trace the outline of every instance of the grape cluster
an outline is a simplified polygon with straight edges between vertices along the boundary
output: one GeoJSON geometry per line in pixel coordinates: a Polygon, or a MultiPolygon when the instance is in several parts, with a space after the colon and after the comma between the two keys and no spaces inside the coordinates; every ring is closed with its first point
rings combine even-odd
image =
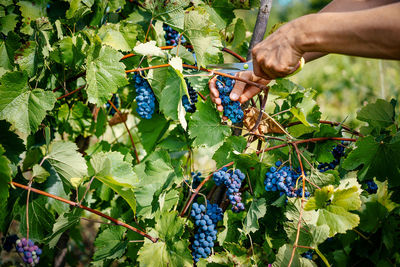
{"type": "Polygon", "coordinates": [[[312,260],[313,255],[312,251],[306,251],[308,252],[304,252],[302,255],[302,257],[306,258],[310,260],[312,260]]]}
{"type": "MultiPolygon", "coordinates": [[[[116,111],[111,105],[108,101],[106,104],[106,110],[110,112],[108,113],[113,116],[116,112],[116,111]]],[[[114,94],[112,99],[112,103],[114,104],[117,109],[118,109],[120,105],[118,96],[115,94],[114,94]]]]}
{"type": "Polygon", "coordinates": [[[187,85],[188,91],[190,98],[190,102],[188,97],[186,94],[182,96],[182,103],[186,111],[186,112],[193,113],[196,111],[196,107],[195,102],[196,104],[198,100],[197,98],[197,94],[196,92],[188,81],[185,79],[187,85]]]}
{"type": "Polygon", "coordinates": [[[219,76],[216,82],[217,87],[220,95],[221,103],[222,104],[224,109],[224,113],[223,114],[233,122],[231,123],[238,123],[242,121],[244,116],[244,114],[241,108],[240,102],[238,101],[231,101],[229,95],[232,90],[235,83],[235,80],[226,77],[220,76],[219,76]]]}
{"type": "MultiPolygon", "coordinates": [[[[167,47],[168,46],[176,46],[179,42],[179,38],[180,34],[169,26],[170,25],[164,24],[163,23],[163,28],[165,32],[164,38],[165,38],[167,47]]],[[[187,43],[186,42],[186,40],[182,34],[181,40],[181,44],[187,43]]]]}
{"type": "Polygon", "coordinates": [[[40,257],[38,257],[42,254],[42,250],[37,246],[36,246],[32,240],[28,240],[25,238],[21,238],[23,239],[18,239],[16,242],[16,248],[17,252],[22,253],[24,253],[23,254],[22,258],[24,262],[32,266],[39,263],[40,257]]]}
{"type": "Polygon", "coordinates": [[[367,183],[365,184],[369,187],[366,190],[368,193],[373,194],[377,193],[378,186],[377,185],[373,180],[369,180],[365,182],[367,183]]]}
{"type": "Polygon", "coordinates": [[[191,173],[193,180],[192,188],[195,189],[196,189],[204,178],[200,176],[202,175],[201,172],[196,172],[198,173],[192,172],[191,173]]]}
{"type": "Polygon", "coordinates": [[[344,142],[340,143],[342,144],[336,146],[331,152],[334,157],[334,159],[332,162],[328,163],[322,163],[318,165],[318,168],[320,172],[324,172],[335,168],[340,162],[340,158],[344,156],[345,154],[344,150],[345,150],[344,142]]]}
{"type": "Polygon", "coordinates": [[[217,186],[224,185],[227,187],[226,193],[230,202],[232,205],[232,211],[239,212],[245,210],[244,205],[241,201],[242,199],[239,190],[241,186],[242,182],[245,178],[245,175],[238,169],[234,170],[236,171],[229,170],[225,167],[218,171],[213,174],[213,178],[217,186]]]}
{"type": "Polygon", "coordinates": [[[192,246],[193,251],[192,253],[194,261],[197,262],[202,258],[207,258],[211,254],[211,250],[214,246],[214,242],[216,239],[217,232],[216,227],[218,221],[222,220],[223,216],[223,212],[221,208],[219,208],[217,204],[210,204],[208,201],[207,209],[204,204],[193,203],[192,208],[191,215],[195,220],[195,224],[197,227],[197,232],[194,236],[194,240],[192,246]]]}
{"type": "MultiPolygon", "coordinates": [[[[300,169],[296,173],[292,168],[287,166],[282,166],[282,161],[278,161],[275,163],[276,167],[272,166],[266,174],[266,178],[264,182],[266,192],[267,191],[279,191],[281,196],[285,194],[289,197],[301,197],[303,192],[302,187],[301,187],[296,190],[296,182],[300,176],[300,169]]],[[[305,197],[309,197],[310,193],[308,191],[304,192],[305,197]]]]}
{"type": "Polygon", "coordinates": [[[137,96],[135,98],[138,106],[136,110],[138,112],[139,116],[145,119],[151,119],[153,112],[154,114],[155,106],[155,102],[156,100],[153,92],[148,82],[144,78],[143,79],[139,73],[135,73],[134,77],[137,96]]]}

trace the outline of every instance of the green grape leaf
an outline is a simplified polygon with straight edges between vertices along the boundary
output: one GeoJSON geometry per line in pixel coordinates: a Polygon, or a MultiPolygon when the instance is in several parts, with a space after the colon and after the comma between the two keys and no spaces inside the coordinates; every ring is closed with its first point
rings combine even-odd
{"type": "Polygon", "coordinates": [[[87,68],[87,85],[88,101],[94,104],[101,105],[105,104],[111,98],[113,93],[116,93],[117,89],[127,84],[128,82],[126,77],[124,64],[120,60],[123,55],[119,52],[107,46],[103,46],[93,45],[90,50],[91,50],[86,60],[87,68]]]}
{"type": "Polygon", "coordinates": [[[152,218],[158,206],[154,202],[158,202],[160,193],[169,189],[173,184],[181,182],[183,178],[181,173],[177,173],[172,165],[168,153],[164,151],[155,151],[145,161],[135,166],[134,170],[140,180],[135,192],[137,203],[137,210],[138,216],[142,216],[146,218],[152,218]]]}
{"type": "Polygon", "coordinates": [[[46,6],[45,2],[41,2],[41,3],[37,2],[33,3],[29,1],[20,1],[16,4],[20,7],[21,14],[23,18],[22,23],[23,21],[23,24],[21,30],[22,33],[29,35],[33,34],[33,30],[30,26],[31,22],[39,18],[47,16],[46,15],[46,6]]]}
{"type": "Polygon", "coordinates": [[[359,214],[360,218],[360,225],[358,226],[362,231],[374,233],[379,229],[381,225],[383,220],[386,218],[389,213],[387,209],[381,204],[378,202],[372,201],[370,202],[366,202],[362,207],[359,214]]]}
{"type": "Polygon", "coordinates": [[[83,36],[75,35],[71,37],[69,36],[65,37],[56,44],[56,48],[49,56],[57,62],[68,66],[72,68],[77,67],[82,65],[85,59],[85,51],[87,47],[87,42],[83,38],[83,36]]]}
{"type": "Polygon", "coordinates": [[[56,245],[59,239],[64,232],[74,227],[80,223],[80,217],[78,213],[80,213],[79,209],[74,209],[76,210],[72,213],[65,213],[58,217],[54,224],[52,228],[52,233],[46,240],[50,248],[54,248],[56,245]]]}
{"type": "Polygon", "coordinates": [[[360,186],[355,179],[343,179],[337,189],[330,185],[317,190],[314,192],[314,196],[309,199],[305,205],[304,210],[309,211],[314,210],[318,210],[317,226],[328,225],[330,229],[329,237],[339,233],[345,233],[347,230],[352,229],[358,225],[360,220],[359,216],[348,211],[357,210],[361,207],[360,192],[360,186]]]}
{"type": "Polygon", "coordinates": [[[26,71],[29,77],[33,77],[37,73],[38,67],[42,64],[43,60],[43,59],[38,52],[38,48],[36,43],[32,41],[28,41],[19,48],[15,53],[15,63],[19,65],[21,71],[26,71]]]}
{"type": "Polygon", "coordinates": [[[258,219],[262,218],[265,215],[267,208],[265,199],[260,198],[262,199],[254,199],[250,206],[245,219],[243,223],[244,229],[247,233],[256,232],[259,228],[258,219]]]}
{"type": "Polygon", "coordinates": [[[106,259],[113,259],[121,257],[124,253],[128,245],[128,241],[124,239],[124,235],[126,231],[126,228],[119,226],[110,226],[103,231],[99,234],[94,242],[96,249],[93,258],[94,261],[98,261],[106,259]]]}
{"type": "Polygon", "coordinates": [[[153,56],[162,58],[166,58],[166,56],[167,54],[161,50],[161,48],[157,46],[155,41],[150,41],[148,42],[139,44],[133,49],[135,53],[145,56],[149,56],[147,57],[153,56]]]}
{"type": "Polygon", "coordinates": [[[95,134],[98,138],[99,137],[104,134],[107,128],[107,117],[105,112],[104,109],[100,108],[98,114],[96,124],[95,134]]]}
{"type": "Polygon", "coordinates": [[[15,52],[20,46],[20,38],[16,33],[12,32],[10,32],[7,37],[8,38],[4,41],[0,41],[0,77],[7,71],[12,71],[15,64],[14,65],[14,60],[15,52]]]}
{"type": "Polygon", "coordinates": [[[290,108],[290,112],[300,121],[306,126],[313,126],[320,122],[319,121],[321,114],[319,110],[319,106],[318,106],[313,98],[314,97],[314,93],[312,92],[308,92],[308,91],[304,93],[304,95],[302,101],[294,107],[290,108]]]}
{"type": "Polygon", "coordinates": [[[184,22],[184,18],[183,16],[184,12],[184,8],[189,5],[190,1],[188,0],[171,0],[167,2],[159,1],[146,0],[144,4],[145,8],[149,10],[152,14],[153,19],[162,20],[167,24],[179,30],[183,29],[184,22]]]}
{"type": "Polygon", "coordinates": [[[182,46],[179,47],[179,51],[178,48],[178,46],[175,46],[174,48],[170,50],[170,54],[176,56],[180,55],[178,56],[181,58],[182,58],[185,63],[194,65],[195,63],[195,59],[193,55],[186,47],[182,46]]]}
{"type": "Polygon", "coordinates": [[[123,52],[131,51],[135,47],[137,39],[139,32],[140,26],[132,23],[120,22],[122,23],[115,24],[109,23],[102,26],[99,30],[98,34],[102,41],[102,43],[110,46],[116,50],[125,51],[123,52]]]}
{"type": "MultiPolygon", "coordinates": [[[[337,141],[333,141],[327,140],[328,141],[321,142],[317,142],[315,145],[314,151],[313,152],[315,156],[316,154],[316,159],[318,162],[325,163],[329,163],[333,161],[335,159],[332,153],[333,148],[337,145],[337,141]]],[[[321,125],[319,131],[314,134],[314,137],[333,137],[338,136],[337,130],[329,125],[321,125]]]]}
{"type": "MultiPolygon", "coordinates": [[[[28,206],[29,208],[29,237],[34,240],[41,240],[50,234],[53,227],[55,221],[54,216],[46,207],[47,199],[46,197],[40,197],[34,200],[31,200],[28,206]]],[[[21,221],[20,230],[21,233],[26,233],[26,208],[22,208],[20,214],[21,221]]]]}
{"type": "MultiPolygon", "coordinates": [[[[293,249],[293,246],[288,244],[283,245],[285,246],[280,247],[275,261],[272,265],[272,267],[275,267],[288,266],[290,261],[293,249]]],[[[317,265],[312,261],[302,257],[298,254],[297,250],[296,249],[291,266],[296,267],[316,267],[317,265]]]]}
{"type": "Polygon", "coordinates": [[[218,149],[213,156],[213,158],[216,162],[218,166],[222,166],[234,160],[238,154],[242,153],[245,148],[247,143],[246,139],[242,136],[230,136],[225,140],[224,144],[220,147],[218,149]]]}
{"type": "Polygon", "coordinates": [[[339,180],[339,178],[337,172],[333,171],[324,172],[322,173],[318,171],[313,171],[310,176],[307,177],[308,180],[316,185],[320,187],[323,187],[334,183],[339,180]]]}
{"type": "Polygon", "coordinates": [[[217,234],[217,239],[220,244],[224,244],[226,242],[237,242],[237,241],[241,235],[241,234],[238,229],[240,229],[243,227],[243,223],[242,223],[245,218],[245,215],[242,211],[242,213],[236,213],[232,212],[229,208],[224,214],[223,221],[223,225],[225,229],[217,234]]]}
{"type": "MultiPolygon", "coordinates": [[[[218,14],[218,18],[214,19],[212,15],[211,16],[212,21],[217,25],[220,29],[223,29],[232,22],[232,21],[235,17],[235,15],[234,11],[235,7],[230,0],[216,0],[212,2],[212,9],[218,14]],[[217,19],[220,20],[224,20],[224,22],[218,23],[217,24],[217,19]],[[220,27],[224,26],[221,28],[220,27]]],[[[236,30],[234,34],[235,36],[236,39],[236,30]]],[[[240,19],[239,17],[238,20],[240,19]]]]}
{"type": "Polygon", "coordinates": [[[138,177],[133,171],[131,164],[124,160],[124,158],[122,154],[118,152],[100,152],[93,155],[90,163],[94,171],[94,174],[96,178],[116,192],[123,198],[125,199],[133,211],[136,212],[136,200],[135,195],[133,190],[135,186],[138,182],[138,177]]]}
{"type": "Polygon", "coordinates": [[[389,186],[396,186],[400,185],[400,180],[396,178],[400,176],[400,138],[394,138],[389,142],[381,141],[379,142],[375,140],[373,136],[366,136],[368,137],[359,138],[356,144],[356,148],[351,152],[342,165],[344,169],[349,170],[355,169],[361,165],[361,168],[358,172],[358,179],[361,181],[371,179],[375,177],[382,182],[387,178],[389,182],[389,186]]]}
{"type": "Polygon", "coordinates": [[[232,43],[232,47],[235,48],[237,48],[241,46],[245,40],[246,36],[246,29],[244,23],[242,19],[238,18],[235,24],[234,33],[234,38],[232,43]]]}
{"type": "Polygon", "coordinates": [[[391,103],[386,101],[382,99],[378,99],[375,103],[371,103],[362,108],[357,114],[357,119],[363,121],[368,122],[370,126],[375,127],[379,127],[384,128],[389,126],[394,123],[394,108],[391,103]]]}
{"type": "Polygon", "coordinates": [[[81,178],[87,175],[87,166],[85,160],[82,156],[77,150],[79,150],[75,143],[68,141],[53,141],[49,146],[48,153],[45,157],[50,164],[56,171],[65,182],[70,183],[72,178],[81,178]]]}
{"type": "Polygon", "coordinates": [[[193,263],[189,248],[189,242],[187,239],[181,238],[185,231],[185,219],[179,217],[177,212],[164,212],[156,220],[156,224],[154,230],[149,233],[150,235],[154,236],[156,235],[159,239],[155,244],[147,239],[146,238],[143,246],[138,253],[139,255],[138,260],[141,266],[158,266],[162,267],[171,266],[192,266],[193,263]]]}
{"type": "Polygon", "coordinates": [[[19,156],[24,150],[25,152],[25,145],[23,144],[23,140],[19,138],[19,136],[12,131],[9,130],[11,125],[7,122],[3,120],[0,120],[0,145],[2,145],[5,150],[4,156],[5,156],[11,161],[15,164],[17,164],[20,160],[19,156]]]}
{"type": "Polygon", "coordinates": [[[185,36],[189,41],[192,45],[196,56],[198,66],[205,67],[209,64],[218,62],[220,55],[220,49],[222,46],[219,33],[216,27],[210,20],[206,10],[200,7],[196,7],[198,8],[189,10],[185,14],[185,21],[184,25],[185,31],[185,36]]]}
{"type": "Polygon", "coordinates": [[[8,197],[9,193],[9,182],[11,182],[12,178],[11,179],[12,172],[10,166],[9,167],[10,161],[3,155],[5,151],[1,144],[0,146],[0,203],[2,203],[6,201],[8,197]]]}
{"type": "Polygon", "coordinates": [[[1,83],[0,88],[0,119],[4,119],[11,123],[15,128],[24,133],[36,132],[37,128],[44,118],[47,111],[52,109],[56,100],[53,92],[39,89],[29,90],[27,84],[27,77],[25,73],[19,72],[10,72],[2,76],[0,80],[1,83]]]}
{"type": "Polygon", "coordinates": [[[165,119],[161,114],[154,114],[150,120],[141,120],[137,126],[141,135],[141,141],[143,146],[147,153],[151,153],[154,149],[156,145],[164,134],[169,128],[170,122],[165,119]]]}
{"type": "Polygon", "coordinates": [[[35,182],[42,183],[50,176],[50,173],[46,171],[43,167],[38,164],[35,164],[33,167],[33,177],[35,182]]]}
{"type": "Polygon", "coordinates": [[[78,0],[71,0],[70,2],[70,6],[66,13],[66,18],[69,19],[73,19],[76,21],[78,20],[87,14],[91,12],[91,8],[94,3],[95,2],[90,1],[78,0]]]}
{"type": "Polygon", "coordinates": [[[184,108],[182,104],[182,97],[187,91],[187,86],[182,74],[178,71],[174,69],[170,69],[166,82],[165,87],[161,93],[160,109],[164,113],[167,118],[174,120],[179,120],[183,128],[186,129],[187,127],[187,123],[184,116],[185,112],[184,108]]]}
{"type": "Polygon", "coordinates": [[[383,206],[390,212],[394,210],[396,208],[400,206],[400,204],[397,203],[392,201],[391,198],[393,192],[389,192],[388,187],[388,182],[386,181],[383,182],[375,181],[376,185],[377,183],[378,188],[377,192],[374,194],[370,194],[367,199],[371,202],[377,202],[381,204],[383,206]]]}
{"type": "Polygon", "coordinates": [[[192,119],[189,123],[189,134],[191,138],[195,138],[194,145],[199,146],[204,145],[209,146],[213,146],[223,141],[225,137],[229,135],[231,131],[227,126],[221,124],[221,120],[218,112],[210,101],[205,102],[207,103],[199,102],[196,106],[198,110],[192,117],[192,119]]]}
{"type": "Polygon", "coordinates": [[[1,32],[5,35],[9,34],[8,33],[8,32],[13,31],[16,26],[18,21],[17,22],[18,15],[13,13],[12,13],[0,18],[0,32],[1,32]]]}

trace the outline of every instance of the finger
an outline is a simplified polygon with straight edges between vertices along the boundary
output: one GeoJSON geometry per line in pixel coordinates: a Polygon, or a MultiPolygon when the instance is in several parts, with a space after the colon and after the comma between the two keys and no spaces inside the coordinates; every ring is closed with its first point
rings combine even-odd
{"type": "MultiPolygon", "coordinates": [[[[244,90],[247,85],[245,82],[240,81],[236,80],[235,85],[230,94],[230,99],[233,101],[237,101],[242,94],[244,90]]],[[[246,71],[244,72],[240,72],[236,74],[236,76],[241,78],[249,80],[252,76],[252,72],[250,71],[246,71]]]]}
{"type": "Polygon", "coordinates": [[[239,99],[239,102],[243,104],[244,103],[256,95],[260,92],[260,88],[259,88],[255,86],[248,86],[244,92],[239,99]]]}
{"type": "MultiPolygon", "coordinates": [[[[254,54],[253,55],[253,72],[255,75],[255,76],[269,80],[271,80],[271,78],[265,71],[263,67],[264,63],[263,61],[258,61],[254,54]]],[[[260,60],[262,60],[261,58],[260,60]]]]}
{"type": "Polygon", "coordinates": [[[217,105],[217,109],[219,112],[223,112],[223,106],[221,105],[217,105]]]}
{"type": "Polygon", "coordinates": [[[217,77],[215,76],[209,81],[208,86],[209,84],[210,94],[211,99],[214,103],[218,104],[220,104],[221,99],[220,101],[219,99],[219,103],[216,102],[216,101],[219,97],[219,92],[217,88],[216,83],[217,77]]]}

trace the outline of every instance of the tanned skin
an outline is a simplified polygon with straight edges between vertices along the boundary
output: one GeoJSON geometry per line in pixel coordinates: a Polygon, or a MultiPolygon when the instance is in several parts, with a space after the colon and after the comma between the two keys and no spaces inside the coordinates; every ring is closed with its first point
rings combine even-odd
{"type": "MultiPolygon", "coordinates": [[[[363,57],[400,60],[400,1],[386,0],[334,0],[318,13],[303,16],[284,25],[252,49],[253,71],[248,71],[237,73],[239,77],[267,85],[273,79],[287,76],[298,68],[300,59],[304,57],[306,62],[316,59],[327,54],[332,53],[363,57]]],[[[244,103],[260,92],[260,88],[237,81],[230,95],[231,100],[244,103]]],[[[223,111],[215,77],[209,83],[211,100],[217,105],[217,111],[223,111]]]]}

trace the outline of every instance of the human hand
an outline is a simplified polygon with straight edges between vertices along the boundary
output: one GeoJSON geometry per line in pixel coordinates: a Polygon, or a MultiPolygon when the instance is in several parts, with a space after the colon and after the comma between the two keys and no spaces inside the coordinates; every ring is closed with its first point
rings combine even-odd
{"type": "MultiPolygon", "coordinates": [[[[256,86],[247,84],[247,83],[236,80],[234,87],[230,95],[230,99],[233,101],[239,101],[240,103],[244,103],[260,92],[260,88],[256,86]]],[[[217,77],[218,76],[214,76],[209,82],[210,95],[211,99],[217,106],[217,110],[221,112],[223,111],[222,101],[221,101],[219,92],[216,85],[217,77]]],[[[240,72],[236,74],[237,77],[265,85],[266,85],[271,81],[255,76],[252,71],[243,71],[245,72],[240,72]]]]}
{"type": "Polygon", "coordinates": [[[253,66],[253,71],[255,75],[269,80],[287,76],[296,71],[300,66],[300,62],[304,52],[300,48],[300,43],[302,43],[299,39],[298,21],[296,20],[286,24],[270,35],[264,40],[256,45],[252,50],[253,66]]]}

